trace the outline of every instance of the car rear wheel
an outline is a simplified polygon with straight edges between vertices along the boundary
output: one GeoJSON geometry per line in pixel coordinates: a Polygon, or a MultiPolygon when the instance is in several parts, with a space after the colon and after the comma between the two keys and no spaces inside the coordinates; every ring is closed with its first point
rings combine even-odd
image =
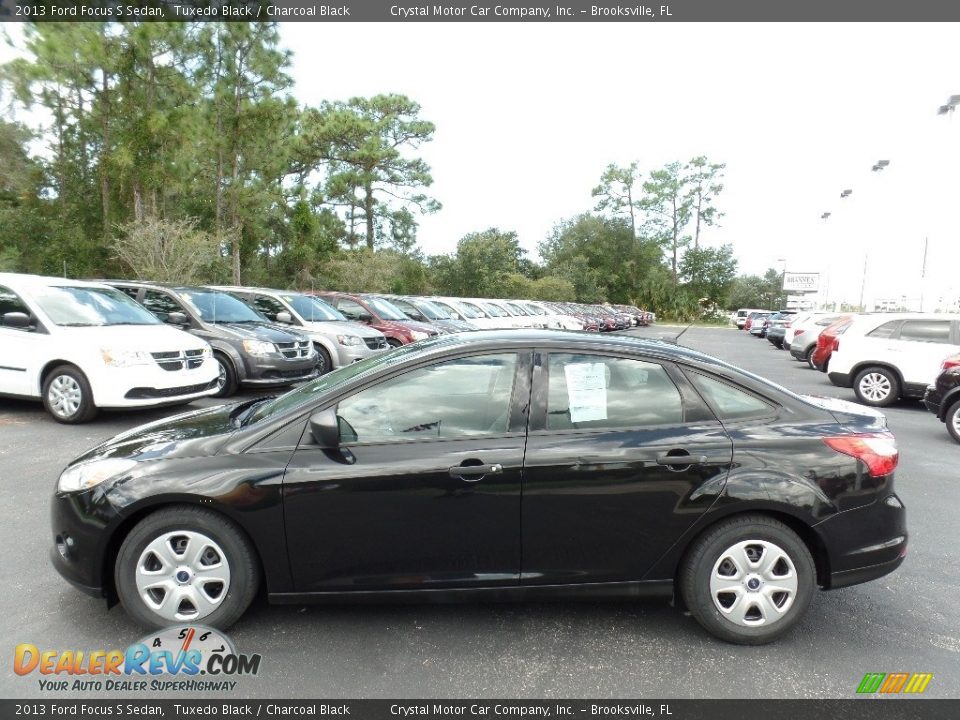
{"type": "Polygon", "coordinates": [[[952,436],[954,440],[960,443],[960,399],[952,404],[945,416],[945,420],[948,432],[952,436]]]}
{"type": "Polygon", "coordinates": [[[801,539],[782,522],[763,515],[750,515],[731,519],[717,525],[696,541],[684,561],[679,579],[682,598],[697,621],[714,636],[729,642],[747,645],[758,645],[772,641],[790,630],[805,613],[811,601],[816,583],[816,570],[811,554],[801,539]]]}
{"type": "Polygon", "coordinates": [[[72,365],[62,365],[53,369],[45,378],[42,389],[42,398],[45,408],[58,423],[75,424],[86,422],[94,418],[98,411],[94,403],[92,390],[86,377],[80,369],[72,365]]]}
{"type": "Polygon", "coordinates": [[[388,337],[387,340],[388,345],[392,348],[397,348],[403,345],[400,341],[394,338],[388,337]]]}
{"type": "Polygon", "coordinates": [[[805,361],[811,369],[817,369],[814,363],[813,358],[813,354],[817,346],[813,345],[807,349],[804,355],[804,359],[805,361]]]}
{"type": "Polygon", "coordinates": [[[236,372],[232,362],[224,355],[218,352],[213,355],[218,365],[217,392],[213,394],[213,397],[228,397],[232,395],[236,392],[238,384],[236,372]]]}
{"type": "Polygon", "coordinates": [[[900,394],[900,387],[898,379],[891,370],[881,367],[870,367],[861,371],[856,377],[854,383],[855,393],[859,401],[867,405],[878,407],[887,406],[897,400],[900,394]]]}
{"type": "Polygon", "coordinates": [[[198,623],[224,629],[236,621],[248,607],[256,593],[259,582],[259,569],[253,549],[244,535],[224,517],[205,509],[192,507],[170,507],[151,514],[134,527],[121,546],[114,569],[117,593],[126,612],[140,624],[150,627],[162,627],[184,622],[198,623]]]}

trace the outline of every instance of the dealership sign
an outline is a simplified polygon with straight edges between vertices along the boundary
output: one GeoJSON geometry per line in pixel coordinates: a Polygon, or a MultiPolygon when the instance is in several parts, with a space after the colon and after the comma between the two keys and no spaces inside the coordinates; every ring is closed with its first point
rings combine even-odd
{"type": "Polygon", "coordinates": [[[808,293],[817,292],[819,288],[819,273],[803,273],[785,272],[783,275],[783,290],[796,293],[808,293]]]}

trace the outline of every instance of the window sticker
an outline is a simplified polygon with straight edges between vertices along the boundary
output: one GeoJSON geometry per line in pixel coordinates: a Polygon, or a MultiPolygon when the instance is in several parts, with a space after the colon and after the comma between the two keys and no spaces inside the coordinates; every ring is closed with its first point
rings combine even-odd
{"type": "Polygon", "coordinates": [[[570,417],[572,423],[588,422],[607,419],[607,393],[606,368],[604,363],[573,363],[564,366],[568,397],[570,417]]]}

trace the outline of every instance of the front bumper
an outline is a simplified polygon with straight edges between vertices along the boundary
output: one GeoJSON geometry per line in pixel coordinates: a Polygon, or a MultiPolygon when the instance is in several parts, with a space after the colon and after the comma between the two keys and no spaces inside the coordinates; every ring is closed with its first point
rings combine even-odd
{"type": "Polygon", "coordinates": [[[258,356],[245,358],[245,376],[239,379],[240,384],[244,386],[270,386],[285,385],[312,379],[317,376],[317,354],[313,351],[309,356],[300,359],[290,360],[280,356],[258,356]]]}
{"type": "Polygon", "coordinates": [[[348,365],[363,359],[388,351],[391,347],[384,342],[385,347],[376,349],[370,349],[366,344],[346,346],[339,344],[337,346],[337,367],[348,365]]]}
{"type": "Polygon", "coordinates": [[[869,581],[883,576],[897,569],[906,557],[908,538],[906,526],[906,510],[898,497],[893,493],[868,505],[836,514],[813,527],[823,540],[829,556],[829,573],[826,588],[833,589],[869,581]]]}
{"type": "Polygon", "coordinates": [[[923,402],[926,408],[938,418],[942,419],[941,413],[942,403],[942,398],[934,385],[930,385],[926,389],[923,399],[923,402]]]}
{"type": "Polygon", "coordinates": [[[98,488],[74,493],[55,493],[51,502],[51,526],[53,546],[50,551],[50,558],[54,567],[62,577],[84,593],[96,597],[106,596],[104,565],[108,528],[120,521],[120,516],[106,500],[98,488]]]}
{"type": "Polygon", "coordinates": [[[121,408],[144,407],[183,402],[211,395],[216,391],[217,365],[210,359],[206,359],[200,367],[189,370],[168,371],[155,364],[103,369],[95,374],[87,373],[91,382],[95,405],[104,408],[121,408]]]}
{"type": "Polygon", "coordinates": [[[852,387],[852,381],[849,373],[833,372],[828,372],[827,374],[829,379],[832,384],[839,387],[848,388],[852,387]]]}

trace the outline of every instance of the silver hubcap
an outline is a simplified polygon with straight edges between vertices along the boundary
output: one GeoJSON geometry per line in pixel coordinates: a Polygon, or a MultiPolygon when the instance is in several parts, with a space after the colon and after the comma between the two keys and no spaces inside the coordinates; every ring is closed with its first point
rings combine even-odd
{"type": "Polygon", "coordinates": [[[862,396],[870,401],[877,402],[883,401],[890,395],[892,388],[890,381],[886,376],[880,373],[873,372],[867,374],[861,379],[859,387],[862,396]]]}
{"type": "Polygon", "coordinates": [[[217,387],[222,389],[226,385],[227,377],[227,373],[222,361],[218,360],[218,368],[217,387]]]}
{"type": "Polygon", "coordinates": [[[59,375],[51,382],[48,393],[49,404],[53,412],[60,417],[69,417],[75,414],[79,410],[82,400],[82,391],[78,383],[73,377],[66,375],[59,375]]]}
{"type": "Polygon", "coordinates": [[[710,592],[715,606],[721,614],[736,625],[747,627],[768,626],[785,617],[793,604],[797,593],[798,581],[795,566],[786,552],[773,543],[762,540],[746,540],[733,545],[722,553],[714,566],[710,580],[710,592]]]}
{"type": "Polygon", "coordinates": [[[139,596],[151,611],[169,621],[198,620],[210,615],[221,605],[228,592],[230,581],[230,569],[225,555],[217,543],[201,533],[183,530],[165,533],[148,544],[140,556],[136,569],[136,585],[139,596]]]}
{"type": "Polygon", "coordinates": [[[960,408],[953,413],[951,421],[955,433],[960,437],[960,408]]]}

